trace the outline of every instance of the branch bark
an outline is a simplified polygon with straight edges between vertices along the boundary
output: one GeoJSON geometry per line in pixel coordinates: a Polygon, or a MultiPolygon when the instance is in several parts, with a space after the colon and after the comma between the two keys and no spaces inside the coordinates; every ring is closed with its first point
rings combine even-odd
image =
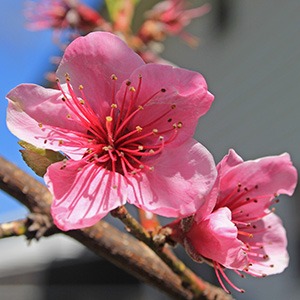
{"type": "MultiPolygon", "coordinates": [[[[203,294],[197,298],[193,296],[191,292],[183,287],[181,279],[174,273],[170,269],[153,251],[144,244],[129,235],[118,230],[104,221],[100,221],[94,226],[80,230],[74,230],[62,233],[72,237],[97,254],[130,273],[136,277],[154,286],[167,294],[174,299],[186,299],[190,300],[194,299],[212,300],[210,299],[227,300],[233,299],[221,289],[204,282],[205,286],[205,290],[203,294]]],[[[43,215],[43,220],[48,219],[47,223],[53,223],[50,211],[50,207],[52,196],[45,186],[0,156],[0,188],[26,206],[31,212],[43,215]]],[[[52,234],[57,233],[57,231],[52,231],[52,234]]]]}

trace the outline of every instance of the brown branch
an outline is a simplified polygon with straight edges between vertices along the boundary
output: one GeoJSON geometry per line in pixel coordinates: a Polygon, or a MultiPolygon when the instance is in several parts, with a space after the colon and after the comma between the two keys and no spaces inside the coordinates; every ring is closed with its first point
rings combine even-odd
{"type": "Polygon", "coordinates": [[[26,228],[26,221],[28,220],[24,219],[26,220],[15,221],[13,222],[0,224],[0,238],[4,238],[16,236],[24,235],[27,229],[26,228]]]}
{"type": "MultiPolygon", "coordinates": [[[[194,299],[191,292],[187,290],[182,286],[180,278],[169,269],[161,260],[157,255],[144,244],[139,242],[134,238],[125,233],[121,232],[102,220],[92,227],[81,230],[74,230],[63,233],[72,237],[96,253],[101,256],[140,279],[151,284],[175,299],[194,299]]],[[[52,196],[45,186],[0,156],[0,188],[14,197],[30,209],[30,211],[43,216],[44,223],[52,222],[52,218],[50,212],[50,205],[52,196]]],[[[227,300],[232,298],[226,294],[221,289],[205,283],[206,288],[204,294],[199,299],[209,299],[227,300]]]]}

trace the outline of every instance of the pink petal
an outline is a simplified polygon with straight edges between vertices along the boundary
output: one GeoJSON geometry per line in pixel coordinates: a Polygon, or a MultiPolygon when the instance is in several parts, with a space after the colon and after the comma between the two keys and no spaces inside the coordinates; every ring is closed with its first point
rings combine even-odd
{"type": "Polygon", "coordinates": [[[143,173],[139,177],[139,174],[132,178],[132,190],[127,197],[129,202],[148,211],[168,217],[181,217],[193,214],[197,209],[206,204],[207,198],[216,178],[216,170],[212,155],[199,143],[192,139],[175,149],[164,149],[162,153],[158,159],[146,162],[150,165],[154,166],[154,170],[143,173]]]}
{"type": "Polygon", "coordinates": [[[51,210],[55,224],[62,230],[69,230],[92,226],[113,209],[121,205],[125,204],[127,195],[127,185],[123,176],[118,173],[113,176],[112,172],[91,163],[87,163],[83,161],[76,161],[68,160],[65,168],[63,162],[59,162],[51,165],[48,169],[44,179],[54,197],[51,210]],[[116,184],[116,188],[112,187],[116,184]]]}
{"type": "Polygon", "coordinates": [[[250,259],[252,259],[252,265],[248,270],[257,274],[264,274],[269,275],[279,273],[283,271],[288,265],[289,260],[289,256],[287,252],[287,242],[286,233],[281,221],[279,217],[274,214],[271,214],[252,224],[257,228],[253,229],[252,227],[246,231],[253,234],[252,238],[240,235],[239,237],[244,243],[248,243],[251,245],[255,245],[256,242],[260,245],[264,245],[262,249],[253,247],[252,253],[264,255],[269,255],[265,258],[261,258],[253,256],[249,256],[250,259]]]}
{"type": "MultiPolygon", "coordinates": [[[[275,194],[283,194],[292,195],[297,183],[297,172],[290,159],[290,155],[286,153],[279,156],[273,156],[262,158],[257,160],[249,161],[236,165],[221,178],[220,191],[219,199],[221,200],[234,191],[239,183],[241,184],[241,192],[235,196],[240,198],[235,202],[245,202],[245,198],[248,197],[251,199],[258,199],[257,203],[251,201],[243,207],[244,212],[249,213],[251,218],[260,215],[263,211],[269,207],[271,201],[275,196],[275,194]],[[247,187],[248,192],[244,191],[247,187]]],[[[231,203],[228,207],[232,209],[231,203]]]]}
{"type": "Polygon", "coordinates": [[[115,81],[116,87],[116,92],[120,87],[121,83],[129,78],[130,74],[137,68],[145,64],[143,61],[132,49],[127,46],[125,42],[113,34],[105,32],[93,32],[84,37],[80,37],[73,41],[67,48],[57,71],[58,78],[63,82],[66,73],[68,73],[71,79],[71,83],[77,96],[81,96],[78,89],[79,85],[83,85],[86,98],[91,106],[101,119],[106,117],[111,106],[113,94],[113,81],[110,76],[114,74],[119,78],[115,81]]]}
{"type": "MultiPolygon", "coordinates": [[[[189,138],[193,136],[199,118],[208,111],[214,98],[212,94],[208,92],[206,83],[202,75],[198,73],[179,68],[174,68],[170,66],[154,64],[147,64],[134,71],[130,77],[131,85],[135,88],[137,97],[134,103],[135,108],[141,105],[156,93],[159,93],[144,105],[142,110],[133,118],[128,127],[134,130],[137,125],[143,128],[150,124],[150,129],[158,129],[159,133],[168,130],[172,131],[168,134],[163,134],[166,139],[173,134],[172,125],[181,122],[182,126],[179,130],[178,136],[170,146],[175,147],[183,143],[189,138]],[[141,83],[141,87],[139,90],[139,75],[142,75],[141,83]],[[177,107],[172,109],[172,104],[177,107]],[[162,88],[167,91],[161,92],[162,88]],[[169,113],[164,115],[167,111],[169,113]]],[[[123,85],[117,96],[118,100],[118,104],[120,107],[125,91],[126,85],[123,85]]],[[[125,105],[129,106],[129,100],[125,105]]]]}
{"type": "Polygon", "coordinates": [[[225,156],[220,162],[217,166],[218,173],[220,177],[222,177],[235,166],[239,164],[243,163],[243,159],[232,149],[230,149],[228,155],[225,156]]]}
{"type": "Polygon", "coordinates": [[[237,228],[231,221],[231,211],[225,207],[219,209],[206,217],[206,218],[199,223],[195,222],[189,232],[186,234],[197,251],[202,256],[217,262],[227,268],[241,269],[245,268],[248,263],[247,256],[242,249],[242,242],[237,237],[237,228]]]}
{"type": "MultiPolygon", "coordinates": [[[[81,126],[73,120],[67,118],[67,116],[70,112],[61,99],[62,95],[60,91],[52,89],[48,89],[32,84],[21,84],[12,90],[6,95],[9,102],[7,114],[7,125],[11,132],[19,138],[28,142],[38,147],[50,149],[58,151],[62,151],[74,158],[80,156],[81,158],[85,150],[79,145],[73,145],[73,147],[67,147],[59,143],[59,138],[55,141],[49,141],[46,145],[45,142],[49,136],[53,137],[57,131],[53,129],[53,126],[62,128],[76,132],[86,132],[86,129],[81,126]]],[[[72,139],[75,135],[69,132],[68,135],[72,139]]]]}

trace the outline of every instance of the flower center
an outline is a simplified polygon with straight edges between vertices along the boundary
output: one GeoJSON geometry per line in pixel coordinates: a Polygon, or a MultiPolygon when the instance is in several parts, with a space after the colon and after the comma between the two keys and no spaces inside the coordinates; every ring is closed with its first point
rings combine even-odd
{"type": "Polygon", "coordinates": [[[163,88],[152,94],[148,99],[139,99],[142,83],[142,76],[140,75],[137,89],[131,86],[131,82],[127,81],[122,100],[119,108],[116,102],[116,83],[117,77],[112,74],[112,97],[110,107],[107,111],[105,117],[101,119],[91,106],[86,98],[83,90],[83,86],[78,86],[82,97],[77,97],[70,83],[70,77],[66,73],[66,79],[68,94],[63,90],[57,79],[58,86],[63,95],[62,99],[69,109],[70,113],[67,118],[78,123],[86,129],[86,134],[68,130],[68,132],[73,134],[71,139],[66,136],[66,131],[60,128],[56,128],[61,135],[60,144],[71,145],[75,143],[81,147],[86,149],[82,159],[90,163],[94,163],[113,172],[118,172],[125,176],[130,176],[135,175],[145,170],[153,171],[154,167],[151,164],[151,157],[159,155],[167,144],[171,143],[178,136],[178,129],[182,127],[182,122],[172,123],[170,116],[177,105],[171,105],[163,112],[153,119],[150,111],[146,119],[151,121],[144,122],[142,127],[134,118],[144,110],[151,110],[146,106],[152,99],[158,95],[167,91],[163,88]],[[159,128],[162,123],[161,129],[159,128]],[[164,125],[167,124],[168,128],[164,125]]]}

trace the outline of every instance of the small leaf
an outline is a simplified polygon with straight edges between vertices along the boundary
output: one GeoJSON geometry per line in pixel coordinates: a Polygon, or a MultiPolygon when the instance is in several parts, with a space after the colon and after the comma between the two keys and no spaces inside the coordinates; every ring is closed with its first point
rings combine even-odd
{"type": "MultiPolygon", "coordinates": [[[[107,8],[110,18],[113,22],[116,22],[119,15],[119,12],[124,9],[126,1],[122,0],[105,0],[107,8]]],[[[140,0],[131,0],[133,5],[136,6],[140,0]]]]}
{"type": "Polygon", "coordinates": [[[48,167],[53,163],[61,161],[66,158],[64,155],[59,152],[47,149],[38,148],[24,141],[20,141],[18,144],[27,150],[20,150],[23,159],[30,168],[39,176],[43,177],[46,172],[48,167]]]}

